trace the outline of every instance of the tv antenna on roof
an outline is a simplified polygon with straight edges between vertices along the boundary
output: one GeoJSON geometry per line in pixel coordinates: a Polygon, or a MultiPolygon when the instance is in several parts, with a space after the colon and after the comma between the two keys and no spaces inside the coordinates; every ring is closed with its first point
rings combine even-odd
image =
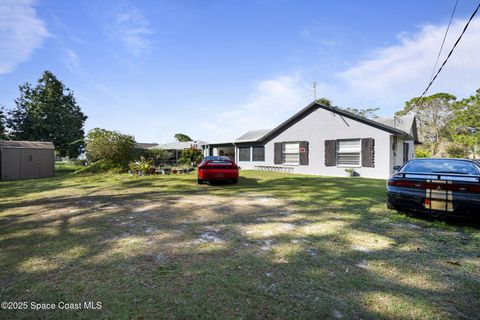
{"type": "Polygon", "coordinates": [[[317,82],[315,81],[313,81],[312,86],[313,93],[314,99],[315,102],[317,99],[317,82]]]}

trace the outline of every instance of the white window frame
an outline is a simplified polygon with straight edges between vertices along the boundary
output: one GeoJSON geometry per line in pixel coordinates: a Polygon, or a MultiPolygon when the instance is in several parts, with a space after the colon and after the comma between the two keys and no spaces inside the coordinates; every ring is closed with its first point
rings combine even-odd
{"type": "Polygon", "coordinates": [[[299,166],[300,164],[300,143],[298,142],[286,142],[282,143],[282,164],[285,165],[299,166]],[[285,162],[284,159],[285,158],[284,155],[287,154],[298,154],[298,162],[285,162]],[[291,152],[293,151],[285,152],[286,148],[286,145],[296,145],[297,147],[297,152],[291,152]]]}
{"type": "Polygon", "coordinates": [[[361,138],[356,138],[354,139],[341,139],[337,140],[336,147],[336,161],[337,167],[346,168],[361,168],[362,164],[362,145],[361,138]],[[352,165],[354,164],[339,164],[339,154],[343,154],[341,153],[358,153],[359,157],[359,159],[358,164],[352,165]],[[345,151],[340,151],[340,143],[343,141],[358,141],[358,149],[356,148],[348,148],[347,147],[345,151]]]}

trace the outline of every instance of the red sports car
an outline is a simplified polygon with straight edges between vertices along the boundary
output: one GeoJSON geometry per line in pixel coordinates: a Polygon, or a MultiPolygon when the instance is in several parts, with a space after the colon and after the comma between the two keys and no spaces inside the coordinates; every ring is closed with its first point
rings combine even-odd
{"type": "Polygon", "coordinates": [[[206,181],[230,181],[234,183],[238,183],[239,173],[239,167],[231,160],[227,157],[221,156],[207,156],[199,163],[197,167],[198,179],[198,183],[202,184],[206,181]]]}

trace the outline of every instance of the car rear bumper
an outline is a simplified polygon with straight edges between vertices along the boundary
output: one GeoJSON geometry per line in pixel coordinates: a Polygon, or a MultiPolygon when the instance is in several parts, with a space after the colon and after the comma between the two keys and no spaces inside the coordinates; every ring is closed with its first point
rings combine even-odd
{"type": "Polygon", "coordinates": [[[199,170],[198,175],[198,179],[203,180],[233,180],[238,179],[239,175],[239,171],[237,170],[220,170],[210,169],[208,170],[199,170]]]}
{"type": "Polygon", "coordinates": [[[452,195],[452,211],[442,210],[432,210],[425,208],[425,199],[427,198],[425,190],[414,190],[406,188],[393,188],[389,187],[387,190],[387,204],[391,207],[398,209],[408,210],[428,213],[433,215],[440,214],[445,215],[473,217],[480,218],[480,197],[475,197],[474,195],[455,192],[452,195]]]}

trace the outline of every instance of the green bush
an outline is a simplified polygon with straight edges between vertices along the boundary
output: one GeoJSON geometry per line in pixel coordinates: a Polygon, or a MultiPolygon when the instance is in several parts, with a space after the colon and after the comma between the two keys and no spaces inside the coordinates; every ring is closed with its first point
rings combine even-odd
{"type": "Polygon", "coordinates": [[[190,148],[190,149],[183,150],[180,157],[178,161],[180,164],[189,165],[195,165],[199,163],[202,159],[203,158],[202,151],[198,149],[194,148],[190,148]]]}
{"type": "Polygon", "coordinates": [[[114,173],[123,173],[125,172],[125,168],[111,161],[107,160],[100,160],[90,164],[89,165],[74,172],[76,174],[92,174],[109,172],[114,173]]]}
{"type": "Polygon", "coordinates": [[[130,171],[132,174],[143,175],[149,175],[153,164],[153,161],[149,159],[145,159],[144,157],[141,157],[141,159],[130,163],[129,166],[130,171]]]}
{"type": "Polygon", "coordinates": [[[468,155],[468,148],[461,144],[452,144],[448,146],[446,150],[449,157],[454,158],[466,158],[468,155]]]}
{"type": "Polygon", "coordinates": [[[86,144],[87,159],[92,162],[96,162],[100,160],[106,160],[120,166],[126,167],[130,161],[134,159],[135,141],[133,137],[128,135],[125,135],[115,131],[110,131],[103,129],[96,128],[87,133],[86,144]]]}
{"type": "Polygon", "coordinates": [[[427,150],[423,148],[419,147],[417,147],[416,150],[416,158],[427,158],[432,157],[432,154],[427,150]]]}

